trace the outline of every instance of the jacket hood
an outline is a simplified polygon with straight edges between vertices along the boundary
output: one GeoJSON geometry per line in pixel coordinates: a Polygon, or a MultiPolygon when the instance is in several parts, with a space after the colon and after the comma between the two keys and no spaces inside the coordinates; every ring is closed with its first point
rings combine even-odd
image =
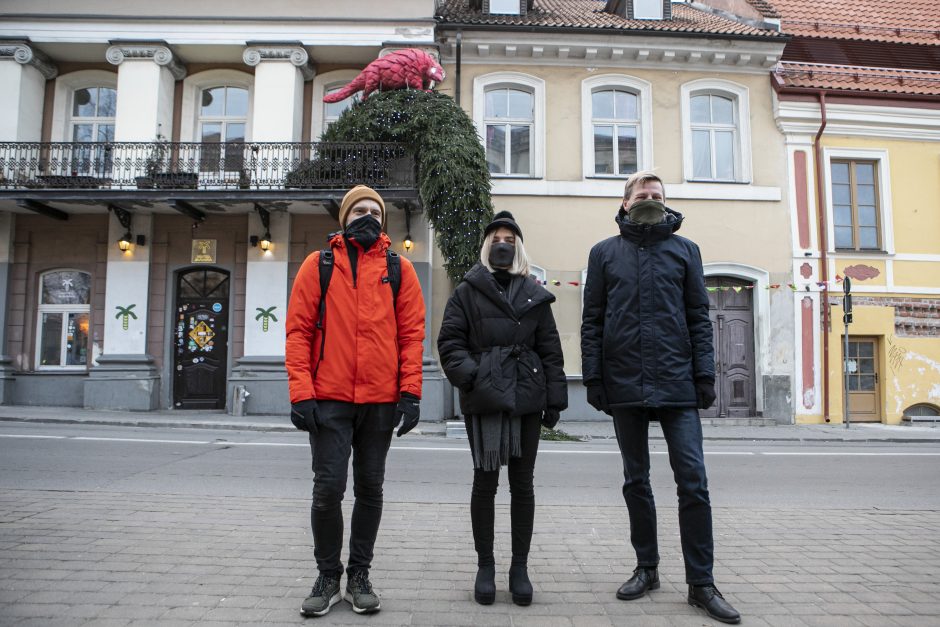
{"type": "Polygon", "coordinates": [[[639,224],[629,220],[627,213],[621,205],[615,219],[620,230],[621,236],[637,244],[646,245],[665,240],[680,228],[684,218],[682,214],[667,207],[664,221],[660,224],[652,225],[639,224]]]}
{"type": "Polygon", "coordinates": [[[518,276],[513,277],[513,282],[519,282],[515,290],[512,303],[510,303],[502,293],[502,288],[487,268],[478,262],[464,276],[465,282],[488,298],[511,317],[520,317],[532,308],[543,303],[551,303],[556,300],[556,296],[528,277],[518,276]]]}

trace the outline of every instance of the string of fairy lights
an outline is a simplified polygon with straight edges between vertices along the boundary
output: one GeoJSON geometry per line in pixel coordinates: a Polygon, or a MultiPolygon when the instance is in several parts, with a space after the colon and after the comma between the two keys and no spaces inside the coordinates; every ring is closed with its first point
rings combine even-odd
{"type": "Polygon", "coordinates": [[[346,142],[375,141],[404,143],[418,160],[418,189],[423,209],[434,230],[448,276],[457,283],[478,259],[480,241],[484,226],[491,220],[493,215],[489,177],[485,154],[472,121],[451,97],[439,93],[414,90],[395,90],[375,93],[344,112],[324,133],[321,140],[325,142],[346,142]]]}

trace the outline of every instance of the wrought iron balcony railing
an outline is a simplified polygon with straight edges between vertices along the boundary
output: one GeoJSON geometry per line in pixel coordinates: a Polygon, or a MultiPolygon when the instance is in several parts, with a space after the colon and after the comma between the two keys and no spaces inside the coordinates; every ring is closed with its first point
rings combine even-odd
{"type": "Polygon", "coordinates": [[[415,188],[415,159],[400,143],[280,143],[258,142],[232,143],[173,143],[167,142],[133,143],[120,142],[100,143],[65,142],[59,143],[20,143],[0,142],[0,189],[225,190],[262,190],[320,188],[341,188],[360,183],[383,189],[415,188]]]}

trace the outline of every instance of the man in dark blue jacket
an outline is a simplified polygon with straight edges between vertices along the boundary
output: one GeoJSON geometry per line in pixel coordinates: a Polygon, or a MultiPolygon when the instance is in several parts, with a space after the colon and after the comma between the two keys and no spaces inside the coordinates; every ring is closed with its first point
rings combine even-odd
{"type": "Polygon", "coordinates": [[[709,408],[716,399],[713,336],[700,252],[696,243],[675,234],[684,219],[681,214],[666,207],[663,181],[650,172],[637,172],[626,181],[624,199],[616,218],[621,234],[597,243],[590,252],[586,281],[581,335],[583,380],[591,406],[612,415],[624,468],[623,493],[630,519],[631,541],[638,557],[633,576],[616,592],[619,599],[634,600],[659,587],[656,515],[649,475],[648,429],[650,420],[660,421],[678,489],[680,533],[690,605],[703,608],[712,618],[728,623],[740,623],[740,616],[714,586],[712,518],[704,463],[701,422],[696,408],[709,408]]]}

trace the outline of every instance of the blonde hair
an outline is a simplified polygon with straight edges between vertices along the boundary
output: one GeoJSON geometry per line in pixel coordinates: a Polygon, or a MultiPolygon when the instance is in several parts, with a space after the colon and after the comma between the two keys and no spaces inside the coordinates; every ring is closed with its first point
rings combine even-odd
{"type": "MultiPolygon", "coordinates": [[[[514,247],[515,251],[512,264],[508,270],[509,274],[527,276],[530,274],[530,262],[520,237],[516,236],[516,239],[514,247]]],[[[491,272],[495,270],[489,263],[489,257],[492,246],[492,238],[490,234],[484,240],[481,248],[480,257],[480,262],[485,268],[491,272]]]]}
{"type": "Polygon", "coordinates": [[[663,189],[663,195],[664,201],[666,196],[665,191],[665,187],[661,178],[657,176],[654,172],[648,170],[646,171],[639,171],[629,176],[625,184],[624,195],[624,201],[630,198],[633,188],[638,185],[651,181],[659,182],[663,189]]]}

